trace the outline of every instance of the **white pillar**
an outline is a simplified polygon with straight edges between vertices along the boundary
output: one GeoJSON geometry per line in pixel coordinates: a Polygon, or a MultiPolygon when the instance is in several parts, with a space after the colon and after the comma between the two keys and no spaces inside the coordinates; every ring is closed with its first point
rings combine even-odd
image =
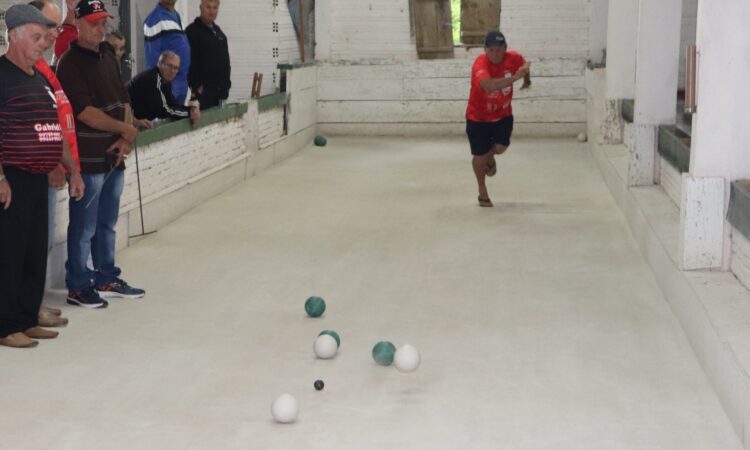
{"type": "Polygon", "coordinates": [[[326,61],[331,59],[330,38],[330,31],[331,3],[334,0],[319,0],[315,2],[315,59],[319,61],[326,61]]]}
{"type": "Polygon", "coordinates": [[[589,51],[589,59],[595,63],[601,63],[603,52],[606,48],[607,42],[608,0],[591,0],[590,9],[589,51]]]}
{"type": "Polygon", "coordinates": [[[613,100],[632,99],[634,95],[636,43],[634,38],[637,29],[638,7],[638,0],[614,0],[609,2],[608,11],[607,42],[607,98],[613,100]]]}
{"type": "Polygon", "coordinates": [[[690,173],[682,175],[696,188],[686,190],[683,195],[681,220],[680,245],[682,264],[685,269],[714,268],[728,268],[731,243],[725,218],[730,181],[750,178],[750,130],[744,110],[750,102],[750,90],[747,85],[750,74],[750,59],[746,50],[750,47],[750,34],[746,23],[750,13],[750,3],[746,0],[700,0],[698,5],[696,46],[698,50],[696,112],[693,118],[690,173]],[[708,201],[718,203],[714,207],[695,209],[690,205],[706,205],[708,201]],[[702,235],[696,238],[689,231],[702,227],[702,235]]]}
{"type": "Polygon", "coordinates": [[[676,106],[682,13],[682,0],[640,0],[639,4],[635,80],[635,104],[633,132],[630,149],[630,159],[628,179],[629,186],[649,185],[655,182],[657,136],[658,126],[664,124],[674,124],[676,120],[676,106]]]}
{"type": "MultiPolygon", "coordinates": [[[[606,44],[606,98],[603,107],[605,112],[600,131],[603,144],[617,144],[622,142],[624,122],[621,116],[621,100],[626,99],[632,99],[634,95],[636,47],[634,37],[636,33],[637,23],[638,0],[613,0],[608,3],[606,11],[607,15],[606,44]]],[[[592,4],[592,21],[596,19],[595,13],[602,13],[600,5],[592,4]]]]}

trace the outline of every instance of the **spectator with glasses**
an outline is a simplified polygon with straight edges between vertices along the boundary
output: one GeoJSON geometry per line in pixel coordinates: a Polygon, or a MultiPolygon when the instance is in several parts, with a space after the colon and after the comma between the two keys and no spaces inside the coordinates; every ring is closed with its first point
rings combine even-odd
{"type": "Polygon", "coordinates": [[[189,107],[182,106],[175,98],[172,92],[172,83],[180,69],[180,58],[175,52],[168,50],[161,53],[156,67],[142,72],[132,79],[127,85],[133,108],[134,118],[147,120],[162,119],[177,119],[190,118],[194,126],[200,121],[200,109],[197,101],[191,101],[189,107]]]}

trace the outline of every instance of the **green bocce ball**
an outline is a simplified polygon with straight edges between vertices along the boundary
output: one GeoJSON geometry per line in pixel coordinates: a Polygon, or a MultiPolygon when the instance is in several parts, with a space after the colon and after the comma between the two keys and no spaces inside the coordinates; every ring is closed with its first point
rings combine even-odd
{"type": "Polygon", "coordinates": [[[393,362],[394,356],[396,349],[395,345],[388,341],[380,341],[373,347],[372,352],[372,357],[376,363],[382,366],[390,366],[393,362]]]}
{"type": "Polygon", "coordinates": [[[325,301],[321,297],[315,296],[311,296],[306,300],[305,305],[305,310],[307,314],[311,317],[320,317],[324,312],[326,308],[325,301]]]}
{"type": "Polygon", "coordinates": [[[324,136],[320,135],[316,135],[314,139],[314,145],[319,146],[325,146],[327,144],[327,140],[324,136]]]}

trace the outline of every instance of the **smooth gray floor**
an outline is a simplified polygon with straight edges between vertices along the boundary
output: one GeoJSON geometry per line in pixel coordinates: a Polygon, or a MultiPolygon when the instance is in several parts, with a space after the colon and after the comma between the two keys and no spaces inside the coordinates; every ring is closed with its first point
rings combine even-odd
{"type": "MultiPolygon", "coordinates": [[[[498,176],[489,182],[495,209],[479,209],[465,139],[330,138],[326,148],[311,148],[204,205],[118,255],[128,281],[149,290],[145,300],[114,300],[108,310],[90,311],[65,307],[71,323],[57,340],[30,350],[0,349],[2,370],[0,449],[556,449],[620,449],[729,450],[741,447],[708,382],[639,253],[584,144],[566,140],[517,140],[500,160],[498,176]],[[376,366],[369,352],[378,339],[412,344],[422,352],[422,367],[411,375],[376,366]],[[274,424],[269,413],[271,400],[285,391],[295,395],[301,404],[299,420],[291,425],[274,424]],[[316,360],[311,349],[316,334],[327,327],[342,336],[341,350],[334,360],[316,360]],[[306,318],[302,304],[309,295],[323,295],[329,306],[322,319],[306,318]],[[317,377],[327,382],[322,393],[312,388],[317,377]]],[[[62,304],[62,293],[57,292],[53,303],[62,304]]]]}

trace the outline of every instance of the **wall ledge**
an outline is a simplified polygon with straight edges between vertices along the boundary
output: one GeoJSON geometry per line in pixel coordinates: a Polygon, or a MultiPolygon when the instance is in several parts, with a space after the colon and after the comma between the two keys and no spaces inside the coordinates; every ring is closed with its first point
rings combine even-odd
{"type": "Polygon", "coordinates": [[[248,103],[233,103],[220,107],[214,107],[201,111],[201,119],[198,126],[194,127],[188,118],[174,121],[166,121],[161,123],[155,128],[142,131],[135,143],[140,147],[148,145],[182,134],[212,125],[221,122],[244,115],[248,110],[248,103]]]}

